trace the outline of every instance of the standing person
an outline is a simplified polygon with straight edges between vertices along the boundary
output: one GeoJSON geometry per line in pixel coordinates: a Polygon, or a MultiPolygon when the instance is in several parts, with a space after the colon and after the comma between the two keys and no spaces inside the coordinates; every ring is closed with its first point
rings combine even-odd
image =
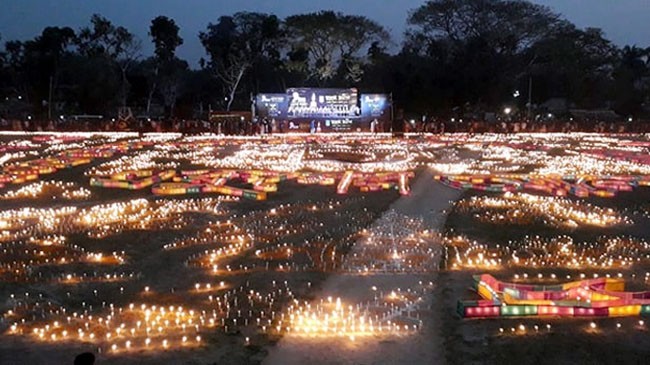
{"type": "Polygon", "coordinates": [[[91,365],[95,364],[95,356],[93,353],[87,352],[77,355],[74,360],[74,365],[91,365]]]}

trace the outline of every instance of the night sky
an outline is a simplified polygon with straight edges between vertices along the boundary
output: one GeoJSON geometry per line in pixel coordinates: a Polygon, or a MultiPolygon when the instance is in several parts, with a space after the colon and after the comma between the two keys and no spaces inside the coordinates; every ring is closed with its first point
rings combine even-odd
{"type": "MultiPolygon", "coordinates": [[[[379,22],[391,31],[395,50],[402,39],[408,11],[422,4],[425,0],[274,0],[65,0],[7,0],[0,11],[0,32],[3,42],[15,39],[24,40],[33,38],[46,26],[71,26],[75,30],[89,23],[90,16],[95,12],[105,16],[115,24],[125,26],[142,40],[144,56],[151,55],[153,47],[147,35],[150,20],[159,15],[172,17],[180,27],[180,32],[186,43],[179,48],[178,55],[194,65],[204,53],[197,36],[198,32],[204,29],[209,22],[216,22],[219,16],[232,14],[238,11],[252,11],[273,13],[281,17],[289,15],[328,9],[354,14],[364,15],[379,22]]],[[[635,44],[641,47],[650,47],[650,27],[647,22],[650,11],[650,0],[535,0],[534,2],[549,6],[580,27],[598,27],[604,30],[607,37],[619,45],[635,44]]]]}

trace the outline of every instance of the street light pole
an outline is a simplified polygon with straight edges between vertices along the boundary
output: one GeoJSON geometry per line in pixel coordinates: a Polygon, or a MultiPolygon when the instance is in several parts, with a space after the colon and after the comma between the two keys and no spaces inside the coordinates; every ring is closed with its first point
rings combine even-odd
{"type": "Polygon", "coordinates": [[[253,93],[250,93],[251,109],[251,123],[255,120],[256,116],[256,96],[253,95],[253,93]]]}
{"type": "Polygon", "coordinates": [[[51,116],[52,102],[53,82],[53,78],[54,77],[50,76],[49,81],[49,86],[48,105],[48,121],[52,119],[51,116]]]}
{"type": "Polygon", "coordinates": [[[389,95],[390,101],[390,105],[391,111],[390,109],[391,117],[390,128],[390,132],[392,133],[394,128],[393,127],[395,122],[394,121],[394,105],[393,98],[393,94],[392,91],[389,95]]]}
{"type": "Polygon", "coordinates": [[[532,75],[529,75],[529,80],[528,95],[528,99],[527,118],[529,122],[531,119],[532,99],[532,75]]]}

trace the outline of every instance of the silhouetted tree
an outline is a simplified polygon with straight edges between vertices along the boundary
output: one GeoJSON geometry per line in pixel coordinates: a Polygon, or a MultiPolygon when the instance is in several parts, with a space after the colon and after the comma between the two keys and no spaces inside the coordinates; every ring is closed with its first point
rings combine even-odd
{"type": "Polygon", "coordinates": [[[285,21],[287,40],[290,47],[289,60],[294,69],[302,72],[307,71],[309,77],[313,77],[320,82],[326,81],[335,77],[338,71],[344,79],[350,82],[359,82],[363,75],[363,66],[367,59],[368,48],[374,44],[376,48],[387,43],[390,37],[387,31],[379,24],[363,16],[347,15],[331,11],[319,12],[289,16],[285,21]]]}
{"type": "Polygon", "coordinates": [[[183,74],[189,68],[187,62],[177,58],[175,54],[176,50],[184,41],[179,34],[179,29],[174,20],[164,16],[159,16],[151,21],[149,33],[155,46],[154,51],[155,55],[153,59],[154,71],[150,76],[151,80],[150,85],[149,96],[147,102],[147,114],[150,113],[151,102],[154,94],[157,90],[161,94],[162,99],[169,116],[173,115],[178,96],[183,74]]]}
{"type": "Polygon", "coordinates": [[[230,16],[221,16],[217,24],[209,24],[206,31],[199,34],[200,41],[204,47],[209,58],[206,66],[223,84],[226,97],[226,110],[230,110],[242,81],[247,71],[258,66],[262,59],[266,57],[277,57],[281,32],[280,31],[280,20],[274,15],[246,12],[240,12],[230,16]]]}
{"type": "MultiPolygon", "coordinates": [[[[80,105],[84,110],[96,112],[112,107],[110,101],[114,101],[116,95],[120,95],[120,105],[125,106],[127,102],[128,88],[127,71],[139,54],[141,44],[125,27],[113,25],[111,21],[95,13],[91,18],[91,25],[80,29],[76,41],[79,55],[87,60],[86,64],[82,66],[90,75],[79,75],[82,82],[80,99],[85,101],[80,105]],[[94,90],[100,85],[104,92],[94,90]],[[115,83],[116,73],[119,81],[115,83]],[[118,86],[117,90],[113,87],[118,86]]],[[[84,64],[83,60],[77,60],[77,65],[84,64]]]]}
{"type": "Polygon", "coordinates": [[[650,97],[650,48],[645,49],[634,46],[625,46],[618,54],[618,59],[613,72],[614,82],[614,107],[616,111],[625,116],[632,116],[637,115],[642,112],[644,103],[648,102],[650,97]]]}

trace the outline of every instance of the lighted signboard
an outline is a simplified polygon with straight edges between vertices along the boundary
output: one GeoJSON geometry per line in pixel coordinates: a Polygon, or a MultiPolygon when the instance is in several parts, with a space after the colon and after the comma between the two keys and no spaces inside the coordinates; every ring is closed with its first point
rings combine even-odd
{"type": "Polygon", "coordinates": [[[370,119],[385,120],[390,118],[390,107],[391,107],[389,95],[385,94],[361,94],[361,116],[365,119],[370,119]]]}
{"type": "Polygon", "coordinates": [[[287,114],[287,118],[306,119],[312,118],[321,119],[338,119],[355,118],[359,116],[360,112],[358,105],[358,93],[356,89],[324,89],[302,88],[292,88],[287,90],[288,103],[287,114]]]}
{"type": "Polygon", "coordinates": [[[382,125],[390,121],[391,97],[386,94],[362,94],[360,98],[356,88],[342,89],[316,88],[288,88],[285,94],[258,94],[255,102],[257,116],[261,118],[275,119],[289,122],[289,130],[308,130],[314,132],[327,131],[368,130],[374,119],[382,125]]]}
{"type": "Polygon", "coordinates": [[[263,118],[286,118],[287,114],[287,110],[288,94],[258,94],[256,97],[256,103],[257,115],[263,118]]]}

